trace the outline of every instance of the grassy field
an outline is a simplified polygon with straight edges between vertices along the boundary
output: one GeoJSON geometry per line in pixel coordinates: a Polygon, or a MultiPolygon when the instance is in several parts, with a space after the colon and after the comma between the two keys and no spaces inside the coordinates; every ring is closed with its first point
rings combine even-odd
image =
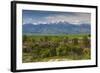
{"type": "Polygon", "coordinates": [[[55,61],[74,60],[84,60],[91,59],[91,50],[90,46],[91,48],[90,42],[91,42],[89,33],[87,36],[87,34],[81,35],[83,34],[73,34],[71,35],[44,35],[46,36],[42,35],[41,36],[39,35],[23,35],[23,46],[22,61],[23,63],[34,62],[44,62],[55,61]]]}

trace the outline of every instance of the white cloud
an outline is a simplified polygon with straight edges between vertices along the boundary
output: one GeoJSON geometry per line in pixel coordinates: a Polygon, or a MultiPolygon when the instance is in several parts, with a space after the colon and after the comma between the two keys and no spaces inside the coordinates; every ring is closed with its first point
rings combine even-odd
{"type": "Polygon", "coordinates": [[[62,22],[66,22],[77,25],[79,24],[86,23],[90,24],[91,22],[91,14],[87,13],[76,13],[73,15],[69,15],[65,14],[67,15],[62,15],[56,14],[48,16],[42,17],[38,19],[27,18],[26,21],[24,19],[25,23],[32,23],[37,25],[38,24],[46,24],[55,23],[62,22]]]}

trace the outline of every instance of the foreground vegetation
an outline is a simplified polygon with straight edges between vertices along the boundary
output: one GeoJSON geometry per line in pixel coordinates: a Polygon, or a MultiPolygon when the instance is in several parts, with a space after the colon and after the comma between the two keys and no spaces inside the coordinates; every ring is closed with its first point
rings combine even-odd
{"type": "Polygon", "coordinates": [[[27,35],[23,35],[23,48],[22,59],[23,63],[32,62],[40,62],[55,61],[71,60],[86,60],[91,58],[90,39],[90,35],[69,35],[53,36],[38,36],[34,35],[36,36],[32,35],[28,36],[27,35]]]}

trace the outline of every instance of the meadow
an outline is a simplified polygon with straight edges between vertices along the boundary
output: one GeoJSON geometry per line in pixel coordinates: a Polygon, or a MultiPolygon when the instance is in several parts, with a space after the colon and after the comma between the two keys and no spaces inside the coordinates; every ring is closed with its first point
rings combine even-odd
{"type": "Polygon", "coordinates": [[[23,63],[38,62],[42,62],[57,61],[63,61],[78,60],[86,60],[91,59],[91,39],[90,41],[91,36],[88,34],[67,34],[65,35],[23,35],[23,37],[22,44],[23,42],[22,48],[23,46],[22,51],[22,61],[23,63]]]}

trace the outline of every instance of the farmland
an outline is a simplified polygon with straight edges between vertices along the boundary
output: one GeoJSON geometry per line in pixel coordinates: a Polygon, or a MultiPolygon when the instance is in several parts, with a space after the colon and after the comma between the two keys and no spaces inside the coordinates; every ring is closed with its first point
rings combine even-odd
{"type": "Polygon", "coordinates": [[[90,37],[92,37],[88,34],[67,34],[65,35],[23,35],[23,37],[22,44],[23,42],[22,48],[23,46],[22,53],[22,61],[23,63],[34,62],[42,62],[57,61],[63,61],[67,60],[65,61],[74,60],[84,60],[91,59],[91,46],[90,41],[91,43],[90,37]]]}

